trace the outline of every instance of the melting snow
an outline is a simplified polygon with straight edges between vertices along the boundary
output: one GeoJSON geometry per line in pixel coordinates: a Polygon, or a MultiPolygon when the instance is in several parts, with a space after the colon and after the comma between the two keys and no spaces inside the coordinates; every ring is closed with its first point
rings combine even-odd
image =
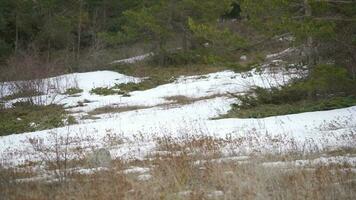
{"type": "Polygon", "coordinates": [[[137,56],[125,59],[117,60],[112,62],[111,64],[116,64],[120,63],[125,64],[130,64],[135,63],[139,61],[145,60],[148,57],[153,55],[153,53],[148,53],[146,54],[137,56]]]}
{"type": "MultiPolygon", "coordinates": [[[[54,142],[51,138],[53,133],[63,137],[82,138],[90,138],[90,143],[86,140],[75,144],[81,146],[90,145],[96,147],[106,147],[114,157],[118,157],[126,159],[143,158],[155,150],[154,140],[159,137],[168,136],[179,139],[185,135],[202,135],[223,138],[243,139],[239,146],[233,149],[233,153],[270,152],[283,152],[293,150],[305,151],[333,147],[355,146],[356,106],[337,110],[314,112],[264,118],[260,119],[232,119],[210,120],[226,113],[237,100],[228,96],[229,93],[244,93],[254,86],[266,87],[279,86],[288,82],[292,78],[300,75],[283,70],[273,71],[264,68],[261,72],[254,70],[243,73],[237,73],[230,71],[226,71],[208,74],[203,76],[183,76],[171,83],[159,86],[150,90],[130,92],[130,98],[119,95],[102,96],[90,94],[90,90],[94,87],[111,87],[116,84],[142,81],[141,78],[132,77],[109,71],[70,74],[48,79],[65,88],[76,86],[84,91],[77,96],[63,95],[56,95],[51,99],[56,103],[64,104],[72,111],[80,111],[84,113],[103,106],[151,106],[149,108],[119,113],[99,115],[100,119],[90,120],[81,120],[79,124],[54,129],[0,137],[0,158],[3,164],[14,165],[21,164],[29,160],[35,161],[40,159],[29,142],[29,138],[37,138],[44,146],[53,146],[54,142]],[[194,99],[201,99],[186,105],[161,105],[173,102],[165,98],[179,95],[194,99]],[[123,142],[110,147],[105,141],[108,134],[121,138],[123,142]],[[71,108],[85,99],[90,101],[83,106],[71,108]]],[[[230,147],[222,150],[231,151],[230,147]]]]}

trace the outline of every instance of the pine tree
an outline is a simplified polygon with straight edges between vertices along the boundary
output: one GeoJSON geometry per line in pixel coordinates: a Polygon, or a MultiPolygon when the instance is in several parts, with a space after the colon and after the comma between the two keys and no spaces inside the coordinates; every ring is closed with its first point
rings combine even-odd
{"type": "Polygon", "coordinates": [[[354,56],[356,51],[356,45],[352,42],[355,37],[356,27],[356,2],[352,0],[346,0],[342,1],[334,0],[241,0],[240,3],[245,17],[248,18],[249,22],[259,29],[265,34],[272,36],[288,33],[292,33],[296,39],[295,44],[304,46],[305,60],[310,67],[323,62],[334,62],[341,65],[345,65],[355,74],[355,66],[349,62],[350,58],[356,63],[356,57],[354,56]]]}

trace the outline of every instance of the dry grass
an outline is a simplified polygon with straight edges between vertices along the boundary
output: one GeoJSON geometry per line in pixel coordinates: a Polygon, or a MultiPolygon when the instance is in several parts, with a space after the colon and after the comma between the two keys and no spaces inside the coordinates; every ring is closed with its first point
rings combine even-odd
{"type": "Polygon", "coordinates": [[[149,108],[151,107],[143,106],[125,106],[121,107],[117,106],[107,106],[103,107],[97,108],[92,111],[88,112],[88,115],[92,115],[90,116],[97,115],[111,113],[118,113],[131,111],[145,109],[149,108]]]}
{"type": "MultiPolygon", "coordinates": [[[[88,112],[88,116],[85,116],[86,119],[95,118],[96,115],[112,113],[120,113],[124,112],[140,110],[144,109],[153,108],[153,106],[103,106],[105,107],[100,107],[95,109],[92,111],[88,112]]],[[[216,94],[218,95],[214,95],[197,98],[192,98],[181,95],[175,96],[165,97],[165,100],[170,101],[172,101],[172,103],[165,103],[154,106],[157,107],[162,107],[191,104],[198,101],[211,99],[224,96],[225,95],[220,95],[216,94]]]]}
{"type": "Polygon", "coordinates": [[[193,200],[204,199],[351,199],[355,198],[356,174],[353,167],[344,163],[329,165],[313,165],[303,166],[291,165],[287,167],[276,165],[269,166],[264,164],[269,162],[302,159],[311,159],[327,155],[354,155],[355,149],[344,149],[337,151],[327,152],[310,155],[291,154],[287,155],[260,155],[245,157],[224,157],[220,150],[226,141],[209,137],[194,137],[178,142],[168,137],[158,138],[156,152],[143,160],[122,161],[118,160],[113,161],[110,167],[105,170],[99,170],[89,174],[82,174],[71,171],[62,182],[55,179],[24,181],[18,181],[21,179],[36,176],[33,166],[0,170],[0,193],[1,199],[115,199],[189,199],[193,200]],[[124,170],[135,167],[142,167],[148,170],[128,172],[124,170]]]}
{"type": "Polygon", "coordinates": [[[219,97],[227,96],[228,95],[220,94],[216,94],[214,95],[206,96],[197,98],[193,98],[181,95],[172,96],[166,97],[164,98],[168,101],[172,101],[173,102],[172,104],[184,105],[191,104],[198,101],[213,99],[219,97]]]}
{"type": "Polygon", "coordinates": [[[222,66],[199,65],[191,65],[175,67],[165,67],[155,66],[140,64],[135,64],[133,65],[129,65],[119,66],[113,67],[113,69],[121,73],[128,75],[139,77],[153,77],[158,75],[164,79],[170,79],[173,77],[196,75],[202,75],[204,74],[217,72],[228,69],[230,68],[222,66]]]}

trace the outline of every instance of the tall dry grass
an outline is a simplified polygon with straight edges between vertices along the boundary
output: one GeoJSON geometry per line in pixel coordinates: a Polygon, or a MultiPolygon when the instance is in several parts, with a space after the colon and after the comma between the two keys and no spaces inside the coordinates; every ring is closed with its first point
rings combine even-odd
{"type": "MultiPolygon", "coordinates": [[[[356,174],[353,166],[347,163],[306,165],[265,165],[271,163],[289,161],[300,159],[308,160],[323,156],[354,155],[355,150],[347,149],[340,151],[326,152],[309,155],[292,154],[286,155],[259,155],[224,157],[220,150],[223,141],[208,137],[199,137],[177,142],[168,137],[157,139],[157,147],[155,152],[143,160],[114,160],[109,168],[96,168],[86,173],[80,173],[74,165],[69,168],[64,180],[60,181],[54,177],[49,176],[51,168],[47,170],[47,177],[35,173],[36,165],[31,165],[14,168],[0,168],[0,199],[128,199],[189,199],[193,200],[204,199],[355,199],[356,174]],[[128,172],[127,169],[146,169],[128,172]],[[35,179],[30,177],[43,177],[35,179]]],[[[77,167],[88,168],[83,159],[82,162],[77,162],[77,167]]]]}

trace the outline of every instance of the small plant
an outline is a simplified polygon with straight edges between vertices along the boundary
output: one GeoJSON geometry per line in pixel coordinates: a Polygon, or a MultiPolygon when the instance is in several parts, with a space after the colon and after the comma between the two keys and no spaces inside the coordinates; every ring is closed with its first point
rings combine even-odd
{"type": "Polygon", "coordinates": [[[5,96],[1,98],[2,100],[7,101],[15,99],[27,97],[31,97],[43,95],[44,94],[36,90],[23,90],[25,91],[20,91],[12,94],[10,95],[5,96]]]}
{"type": "Polygon", "coordinates": [[[118,107],[106,106],[104,107],[97,108],[92,111],[88,112],[88,115],[91,116],[103,114],[110,113],[118,113],[137,110],[149,108],[151,107],[141,106],[134,106],[118,107]]]}
{"type": "Polygon", "coordinates": [[[77,121],[74,116],[69,115],[66,120],[67,124],[70,125],[78,123],[77,122],[77,121]]]}
{"type": "Polygon", "coordinates": [[[115,88],[111,87],[113,88],[105,87],[96,87],[98,88],[93,88],[90,92],[91,94],[95,94],[104,96],[113,95],[121,95],[125,94],[124,92],[120,91],[119,91],[115,88]]]}
{"type": "Polygon", "coordinates": [[[130,95],[129,93],[133,91],[140,91],[150,89],[166,83],[168,83],[169,82],[165,79],[158,76],[155,76],[148,78],[143,81],[139,83],[129,83],[115,84],[115,86],[111,87],[101,87],[93,88],[90,92],[91,94],[95,94],[104,96],[113,95],[122,95],[125,97],[129,97],[130,95]]]}
{"type": "Polygon", "coordinates": [[[34,105],[33,102],[29,101],[18,101],[14,103],[12,103],[12,106],[16,108],[21,107],[30,107],[34,105]]]}
{"type": "Polygon", "coordinates": [[[141,91],[151,89],[160,85],[166,84],[170,82],[172,80],[168,80],[159,76],[153,76],[151,77],[146,79],[141,82],[137,83],[125,83],[117,85],[116,85],[112,88],[118,89],[122,92],[128,94],[129,92],[136,91],[141,91]]]}
{"type": "Polygon", "coordinates": [[[68,95],[72,95],[80,93],[84,92],[83,91],[83,90],[79,88],[73,87],[74,88],[70,88],[66,89],[65,93],[64,94],[68,95]]]}

